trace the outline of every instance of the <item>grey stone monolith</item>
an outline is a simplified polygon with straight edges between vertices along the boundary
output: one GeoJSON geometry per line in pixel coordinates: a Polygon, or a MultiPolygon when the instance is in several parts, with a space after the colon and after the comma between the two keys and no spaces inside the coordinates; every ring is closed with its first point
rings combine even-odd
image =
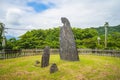
{"type": "Polygon", "coordinates": [[[73,33],[71,27],[70,23],[67,18],[63,17],[62,16],[61,20],[63,24],[64,25],[60,27],[60,57],[62,60],[75,61],[79,61],[78,51],[77,50],[75,41],[73,33]]]}
{"type": "Polygon", "coordinates": [[[41,67],[45,67],[49,65],[49,61],[50,53],[50,49],[47,45],[44,49],[44,51],[42,55],[41,63],[41,67]]]}

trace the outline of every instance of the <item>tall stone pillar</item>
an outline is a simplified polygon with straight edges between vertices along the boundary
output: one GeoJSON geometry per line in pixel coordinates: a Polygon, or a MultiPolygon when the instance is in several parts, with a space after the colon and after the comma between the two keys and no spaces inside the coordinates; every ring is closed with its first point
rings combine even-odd
{"type": "Polygon", "coordinates": [[[60,57],[62,60],[75,61],[79,61],[79,58],[77,50],[75,41],[74,36],[72,32],[71,26],[70,23],[67,18],[63,17],[62,16],[61,20],[63,24],[64,25],[60,27],[60,57]]]}

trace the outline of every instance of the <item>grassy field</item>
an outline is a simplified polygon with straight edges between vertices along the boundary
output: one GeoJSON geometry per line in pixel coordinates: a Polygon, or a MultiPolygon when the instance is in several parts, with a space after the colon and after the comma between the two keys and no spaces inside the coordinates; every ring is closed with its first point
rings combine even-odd
{"type": "Polygon", "coordinates": [[[49,66],[45,68],[42,68],[34,66],[36,60],[41,60],[41,56],[40,55],[38,56],[33,56],[23,57],[11,59],[4,60],[0,60],[0,80],[120,80],[120,58],[110,57],[101,56],[87,55],[80,55],[80,61],[74,62],[72,62],[60,60],[59,55],[51,55],[50,58],[50,65],[53,63],[56,63],[59,69],[59,71],[55,73],[51,74],[50,75],[49,70],[50,66],[49,66]]]}

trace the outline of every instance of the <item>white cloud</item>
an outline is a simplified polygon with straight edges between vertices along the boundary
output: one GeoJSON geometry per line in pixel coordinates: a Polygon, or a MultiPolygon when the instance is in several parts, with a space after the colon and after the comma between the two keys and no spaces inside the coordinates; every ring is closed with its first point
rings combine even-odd
{"type": "MultiPolygon", "coordinates": [[[[5,0],[0,3],[0,20],[6,24],[6,27],[29,29],[30,28],[34,28],[36,29],[41,28],[43,29],[55,27],[62,25],[62,24],[60,20],[61,17],[67,17],[70,21],[72,26],[83,28],[88,27],[97,27],[105,24],[103,23],[107,21],[111,24],[109,25],[116,25],[120,24],[120,19],[119,21],[120,14],[119,16],[120,11],[119,6],[120,8],[119,2],[120,4],[120,0],[5,0]],[[34,1],[36,2],[48,4],[50,2],[54,4],[55,4],[55,6],[45,11],[40,13],[36,13],[33,8],[26,5],[28,1],[29,2],[32,2],[30,1],[34,1]],[[12,25],[14,24],[20,24],[18,25],[12,25]]],[[[16,32],[15,35],[16,36],[23,34],[26,31],[14,31],[16,32]]],[[[8,33],[12,35],[13,35],[11,30],[11,32],[8,33]]]]}
{"type": "Polygon", "coordinates": [[[12,8],[8,9],[8,10],[6,14],[6,19],[7,23],[14,25],[19,25],[20,23],[20,18],[22,14],[22,11],[20,9],[16,8],[12,8]]]}

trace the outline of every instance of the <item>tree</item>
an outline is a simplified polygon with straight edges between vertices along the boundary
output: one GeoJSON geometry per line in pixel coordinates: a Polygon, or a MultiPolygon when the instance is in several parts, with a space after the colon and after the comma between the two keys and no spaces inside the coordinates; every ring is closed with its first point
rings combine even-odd
{"type": "Polygon", "coordinates": [[[3,40],[6,39],[4,35],[4,24],[2,23],[0,23],[0,49],[2,49],[4,45],[5,48],[5,42],[3,45],[3,40]]]}
{"type": "MultiPolygon", "coordinates": [[[[14,49],[27,49],[40,48],[44,48],[46,46],[50,46],[50,48],[59,48],[59,36],[60,30],[58,26],[57,28],[47,29],[43,30],[43,29],[34,30],[28,31],[24,34],[20,36],[18,40],[16,40],[13,38],[9,40],[7,40],[7,48],[14,49]]],[[[72,28],[72,29],[75,39],[77,47],[78,48],[91,48],[104,49],[104,34],[99,34],[101,33],[97,34],[99,33],[98,32],[96,29],[92,28],[80,29],[82,28],[72,28]],[[100,39],[100,43],[98,46],[97,39],[98,35],[102,39],[100,39]]],[[[108,31],[108,49],[118,49],[116,50],[120,49],[120,32],[115,32],[109,33],[108,31]]],[[[1,37],[0,39],[0,43],[2,42],[2,36],[0,36],[1,37]]],[[[2,46],[0,45],[0,49],[2,49],[2,46]]],[[[103,29],[104,31],[104,28],[103,29]]]]}

